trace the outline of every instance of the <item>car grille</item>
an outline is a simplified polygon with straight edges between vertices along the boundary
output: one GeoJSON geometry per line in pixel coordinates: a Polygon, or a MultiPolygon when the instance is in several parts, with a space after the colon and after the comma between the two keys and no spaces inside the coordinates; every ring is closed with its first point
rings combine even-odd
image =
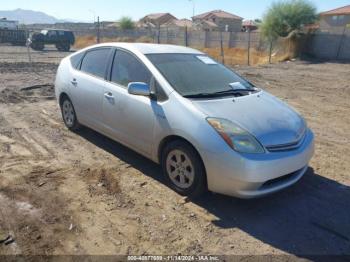
{"type": "Polygon", "coordinates": [[[261,188],[268,188],[274,186],[278,184],[282,184],[294,179],[294,178],[298,176],[302,170],[301,168],[300,170],[298,170],[289,174],[273,179],[267,181],[263,184],[261,188]]]}
{"type": "Polygon", "coordinates": [[[302,145],[304,141],[306,136],[306,132],[304,132],[304,133],[299,140],[294,142],[283,144],[268,146],[266,146],[266,149],[270,152],[278,152],[289,151],[294,150],[298,148],[302,145]]]}

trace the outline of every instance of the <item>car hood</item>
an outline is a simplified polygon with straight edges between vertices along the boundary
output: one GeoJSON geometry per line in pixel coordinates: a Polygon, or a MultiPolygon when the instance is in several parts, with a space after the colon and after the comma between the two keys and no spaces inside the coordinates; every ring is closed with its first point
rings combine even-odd
{"type": "Polygon", "coordinates": [[[280,100],[264,91],[261,91],[257,93],[237,98],[225,98],[204,100],[198,99],[193,99],[192,102],[197,108],[209,117],[215,117],[227,119],[237,124],[252,134],[265,146],[281,145],[295,142],[299,140],[305,131],[305,124],[302,118],[292,109],[280,100]]]}

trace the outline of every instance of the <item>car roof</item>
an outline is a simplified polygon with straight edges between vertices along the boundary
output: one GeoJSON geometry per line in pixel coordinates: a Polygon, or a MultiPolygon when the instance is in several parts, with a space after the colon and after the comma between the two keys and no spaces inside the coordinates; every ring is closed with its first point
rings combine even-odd
{"type": "Polygon", "coordinates": [[[126,49],[132,51],[137,51],[143,54],[154,54],[169,53],[190,54],[203,54],[203,53],[195,49],[190,48],[188,47],[173,45],[160,44],[140,43],[121,43],[116,42],[112,43],[105,43],[96,45],[88,48],[88,49],[92,48],[108,46],[118,47],[126,49]]]}

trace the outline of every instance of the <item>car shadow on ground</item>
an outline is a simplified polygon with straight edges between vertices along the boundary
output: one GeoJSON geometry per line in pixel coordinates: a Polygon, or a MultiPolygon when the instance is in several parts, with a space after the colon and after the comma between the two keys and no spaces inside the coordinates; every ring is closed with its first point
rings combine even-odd
{"type": "MultiPolygon", "coordinates": [[[[207,210],[217,218],[212,223],[221,228],[238,228],[255,238],[285,252],[302,257],[308,257],[312,255],[350,255],[350,188],[335,181],[319,175],[310,167],[305,176],[295,185],[285,190],[263,198],[250,200],[243,200],[211,193],[206,194],[193,202],[207,210]]],[[[88,128],[83,128],[78,134],[90,142],[120,159],[146,175],[160,182],[165,183],[160,167],[151,161],[122,145],[88,128]]]]}

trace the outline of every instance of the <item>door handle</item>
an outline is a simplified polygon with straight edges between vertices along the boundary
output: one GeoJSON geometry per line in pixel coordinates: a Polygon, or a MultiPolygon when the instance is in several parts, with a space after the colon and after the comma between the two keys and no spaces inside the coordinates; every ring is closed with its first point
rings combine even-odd
{"type": "Polygon", "coordinates": [[[106,92],[104,95],[105,98],[108,99],[114,99],[114,97],[112,93],[110,92],[106,92]]]}
{"type": "Polygon", "coordinates": [[[71,83],[73,86],[77,86],[78,83],[75,78],[71,81],[71,83]]]}

